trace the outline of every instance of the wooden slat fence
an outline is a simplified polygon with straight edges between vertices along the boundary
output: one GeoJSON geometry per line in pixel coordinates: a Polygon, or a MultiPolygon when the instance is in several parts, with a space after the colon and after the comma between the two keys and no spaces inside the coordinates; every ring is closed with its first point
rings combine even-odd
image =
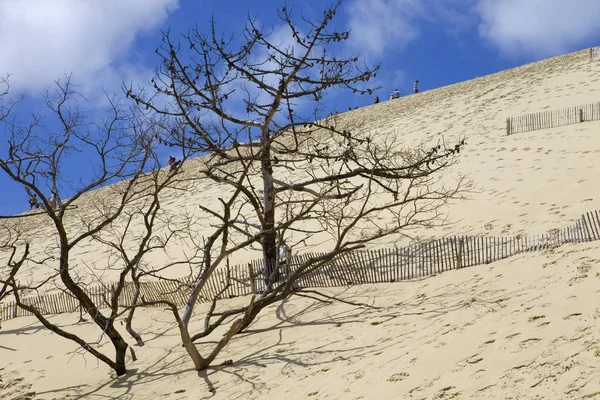
{"type": "Polygon", "coordinates": [[[589,49],[590,55],[590,59],[593,60],[600,60],[600,47],[594,47],[589,49]]]}
{"type": "MultiPolygon", "coordinates": [[[[565,244],[600,240],[600,211],[593,211],[584,214],[573,224],[556,231],[540,235],[506,237],[456,236],[411,245],[407,247],[357,251],[342,254],[298,279],[298,287],[333,287],[372,283],[396,282],[431,276],[451,270],[491,263],[520,253],[546,250],[565,244]]],[[[221,291],[220,299],[259,293],[265,290],[265,269],[261,260],[255,260],[250,263],[231,267],[228,274],[225,270],[217,270],[209,279],[200,294],[198,302],[209,302],[221,291]]],[[[180,307],[186,304],[196,279],[190,277],[178,280],[140,282],[140,298],[147,301],[168,300],[180,307]]],[[[62,292],[23,299],[24,304],[35,305],[43,314],[56,314],[80,311],[78,302],[70,293],[62,292]]],[[[322,253],[295,255],[278,269],[281,277],[289,277],[312,259],[320,257],[322,253]]],[[[108,301],[117,286],[113,284],[91,287],[84,289],[99,308],[108,308],[108,301]]],[[[17,306],[13,301],[0,306],[0,320],[6,320],[31,314],[17,306]]],[[[135,288],[133,282],[127,282],[119,296],[119,305],[128,306],[133,304],[135,288]]]]}
{"type": "Polygon", "coordinates": [[[600,120],[600,102],[581,106],[572,107],[564,109],[540,112],[512,118],[508,118],[506,124],[506,131],[507,135],[557,127],[591,121],[595,121],[600,120]]]}

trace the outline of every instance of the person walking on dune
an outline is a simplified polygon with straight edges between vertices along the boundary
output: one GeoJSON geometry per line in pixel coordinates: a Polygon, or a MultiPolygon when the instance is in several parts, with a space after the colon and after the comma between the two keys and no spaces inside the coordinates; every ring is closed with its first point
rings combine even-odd
{"type": "Polygon", "coordinates": [[[48,198],[48,202],[49,206],[53,209],[55,209],[57,205],[57,197],[53,192],[48,198]]]}
{"type": "Polygon", "coordinates": [[[40,205],[36,195],[35,194],[31,196],[29,200],[30,210],[35,209],[33,208],[37,209],[41,206],[40,205]]]}
{"type": "Polygon", "coordinates": [[[176,160],[172,155],[170,155],[168,161],[168,166],[170,167],[169,174],[173,173],[181,163],[181,161],[180,160],[176,160]]]}
{"type": "Polygon", "coordinates": [[[414,84],[414,92],[415,94],[419,93],[419,80],[416,80],[414,84]]]}

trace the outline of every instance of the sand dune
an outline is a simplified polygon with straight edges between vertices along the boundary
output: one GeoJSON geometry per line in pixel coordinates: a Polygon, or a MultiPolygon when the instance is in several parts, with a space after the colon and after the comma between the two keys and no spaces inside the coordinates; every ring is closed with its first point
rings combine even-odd
{"type": "MultiPolygon", "coordinates": [[[[425,280],[383,285],[369,285],[328,290],[343,297],[373,303],[381,309],[357,309],[341,304],[323,304],[297,297],[263,313],[249,333],[234,339],[216,363],[231,359],[234,365],[214,368],[198,377],[181,348],[169,314],[156,309],[142,312],[138,321],[149,345],[136,349],[139,358],[129,375],[113,380],[107,368],[79,352],[62,338],[42,330],[34,318],[27,317],[5,322],[0,333],[0,398],[12,398],[34,391],[37,398],[124,398],[220,399],[253,398],[329,399],[542,398],[593,398],[600,395],[597,290],[599,252],[594,242],[531,254],[523,254],[491,265],[450,272],[425,280]]],[[[505,136],[506,117],[600,102],[600,62],[590,62],[587,50],[344,113],[337,117],[342,123],[359,124],[382,138],[393,136],[409,147],[467,136],[467,146],[450,175],[468,174],[477,187],[468,200],[448,207],[449,223],[438,229],[414,230],[411,235],[424,239],[453,235],[509,235],[544,232],[567,225],[587,211],[598,209],[599,189],[595,182],[600,146],[600,121],[505,136]]],[[[171,212],[194,211],[194,203],[215,204],[218,195],[207,182],[192,185],[189,192],[168,198],[164,207],[171,212]]],[[[23,230],[36,239],[36,254],[42,254],[55,240],[41,217],[25,220],[23,230]]],[[[76,254],[82,277],[105,252],[91,244],[76,254]]],[[[318,251],[329,243],[316,236],[309,244],[295,246],[295,252],[318,251]]],[[[106,196],[110,187],[91,194],[79,208],[86,218],[96,196],[106,196]]],[[[94,330],[82,323],[72,328],[93,341],[94,330]]],[[[52,319],[71,326],[77,319],[76,315],[59,315],[52,319]]],[[[110,280],[114,273],[97,264],[94,270],[110,280]]],[[[385,247],[407,243],[391,238],[375,245],[385,247]]],[[[186,175],[193,173],[196,160],[186,164],[186,175]]],[[[245,252],[232,262],[259,255],[245,252]]],[[[188,271],[174,270],[172,276],[182,276],[188,271]]],[[[222,332],[216,332],[207,339],[218,340],[222,332]]],[[[249,299],[228,300],[245,303],[249,299]]]]}
{"type": "MultiPolygon", "coordinates": [[[[72,354],[76,349],[57,336],[39,329],[32,317],[4,322],[1,352],[8,362],[0,372],[4,383],[14,385],[0,390],[0,397],[11,398],[13,391],[35,391],[38,398],[132,399],[153,398],[188,399],[255,399],[262,398],[319,399],[560,398],[593,398],[600,390],[599,297],[597,293],[600,253],[595,243],[567,246],[540,254],[524,254],[491,265],[454,271],[419,281],[381,285],[368,285],[326,290],[346,299],[371,303],[382,309],[359,309],[338,303],[326,305],[308,299],[294,298],[264,313],[247,333],[233,340],[217,361],[233,360],[233,365],[213,368],[200,374],[193,371],[189,360],[177,341],[178,334],[168,313],[154,310],[141,313],[138,323],[148,344],[136,350],[140,361],[131,364],[131,374],[111,379],[109,369],[88,357],[72,354]]],[[[72,326],[77,315],[62,315],[53,319],[72,326]]],[[[78,326],[74,329],[85,334],[86,326],[78,326]]]]}
{"type": "MultiPolygon", "coordinates": [[[[423,144],[434,144],[441,140],[451,142],[460,137],[467,137],[467,143],[457,166],[447,172],[448,176],[468,175],[477,186],[467,202],[458,202],[447,210],[450,220],[442,229],[417,229],[405,232],[416,238],[427,239],[450,235],[508,235],[549,231],[571,223],[584,212],[594,209],[593,202],[599,196],[593,186],[595,158],[600,149],[596,136],[600,122],[591,122],[551,129],[505,136],[506,118],[534,112],[565,108],[600,101],[600,62],[590,62],[588,50],[584,50],[468,81],[347,112],[336,117],[339,124],[361,126],[363,130],[381,138],[392,137],[407,147],[423,144]]],[[[197,209],[196,204],[218,207],[219,191],[212,182],[194,181],[188,184],[188,191],[169,192],[164,200],[164,207],[170,214],[189,213],[205,223],[197,225],[199,230],[210,225],[210,220],[197,209]]],[[[114,281],[116,273],[107,269],[106,264],[97,264],[98,255],[106,256],[110,250],[83,246],[74,250],[82,276],[92,271],[114,281]]],[[[24,230],[37,240],[32,252],[40,257],[47,252],[54,236],[52,228],[41,218],[23,220],[24,230]]],[[[70,220],[70,227],[78,227],[80,219],[89,219],[89,214],[98,200],[111,196],[111,187],[93,192],[83,200],[70,220]]],[[[295,253],[317,252],[331,246],[331,238],[326,235],[316,235],[304,243],[304,237],[293,238],[295,253]]],[[[233,264],[261,258],[259,251],[237,252],[230,260],[233,264]]],[[[204,157],[186,163],[183,179],[196,177],[197,163],[204,163],[204,157]]],[[[382,247],[407,244],[402,238],[390,237],[376,245],[382,247]]],[[[183,277],[189,272],[183,268],[164,272],[169,277],[183,277]]],[[[178,243],[171,251],[189,250],[190,243],[178,243]]],[[[36,267],[36,278],[47,276],[36,267]]],[[[156,254],[156,262],[164,261],[165,256],[156,254]]]]}

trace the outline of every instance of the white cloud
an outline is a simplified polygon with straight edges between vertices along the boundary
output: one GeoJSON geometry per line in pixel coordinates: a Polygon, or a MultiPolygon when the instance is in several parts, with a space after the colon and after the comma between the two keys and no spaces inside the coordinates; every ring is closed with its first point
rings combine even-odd
{"type": "Polygon", "coordinates": [[[386,51],[402,51],[407,44],[419,38],[421,29],[424,24],[434,24],[436,30],[444,30],[449,34],[456,34],[471,27],[474,22],[472,6],[476,0],[353,0],[348,6],[346,10],[349,15],[349,25],[351,32],[350,44],[365,57],[382,57],[386,51]]]}
{"type": "Polygon", "coordinates": [[[351,36],[349,42],[354,48],[358,50],[361,56],[381,56],[388,48],[401,49],[409,42],[418,37],[419,32],[416,26],[415,18],[420,12],[420,2],[412,0],[357,0],[349,4],[347,11],[349,15],[349,26],[351,30],[351,36]]]}
{"type": "Polygon", "coordinates": [[[564,0],[351,0],[346,9],[349,19],[348,25],[352,31],[350,43],[364,58],[383,58],[386,52],[400,52],[411,42],[419,39],[421,31],[426,24],[452,35],[471,33],[470,28],[479,25],[479,37],[498,48],[507,55],[534,56],[538,58],[561,54],[584,46],[590,41],[600,38],[600,24],[597,19],[600,14],[600,0],[573,0],[568,2],[564,0]]]}
{"type": "Polygon", "coordinates": [[[179,0],[0,0],[0,74],[11,73],[11,85],[14,90],[37,93],[50,86],[54,80],[63,77],[65,73],[74,72],[76,82],[80,84],[106,85],[111,86],[117,81],[130,79],[135,76],[146,75],[145,69],[139,69],[123,60],[132,47],[138,34],[155,28],[166,20],[168,16],[178,5],[179,0]]]}
{"type": "Polygon", "coordinates": [[[573,0],[569,1],[561,0],[481,0],[477,8],[481,18],[480,35],[492,43],[508,55],[533,55],[537,57],[545,57],[564,53],[572,50],[586,40],[600,37],[600,0],[573,0]]]}

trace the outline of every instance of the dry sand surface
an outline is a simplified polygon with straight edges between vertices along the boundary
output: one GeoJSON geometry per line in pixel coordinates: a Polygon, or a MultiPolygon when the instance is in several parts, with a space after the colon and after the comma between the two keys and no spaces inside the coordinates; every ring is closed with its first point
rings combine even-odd
{"type": "MultiPolygon", "coordinates": [[[[249,333],[235,338],[217,362],[233,359],[234,365],[212,369],[198,377],[179,346],[169,315],[156,309],[144,313],[138,321],[149,344],[137,350],[139,358],[128,376],[111,380],[109,371],[89,357],[70,353],[75,349],[65,340],[40,329],[39,324],[30,317],[4,322],[0,335],[0,398],[17,398],[17,393],[37,392],[36,398],[61,398],[71,396],[85,398],[252,398],[376,399],[493,398],[580,398],[600,391],[596,311],[600,252],[593,243],[561,247],[553,252],[522,255],[488,266],[455,271],[420,281],[332,290],[346,298],[373,301],[382,309],[357,309],[341,304],[322,305],[311,300],[295,298],[261,315],[249,333]]],[[[409,147],[467,136],[467,145],[451,174],[468,174],[478,188],[467,201],[449,207],[449,223],[442,228],[410,232],[421,238],[437,238],[447,235],[506,235],[541,233],[570,224],[584,212],[599,209],[600,187],[595,184],[600,146],[600,121],[505,136],[506,117],[575,106],[600,101],[600,62],[590,62],[586,50],[465,82],[344,113],[338,116],[341,122],[359,123],[382,138],[394,136],[409,147]]],[[[173,213],[192,209],[194,203],[216,204],[218,195],[208,184],[197,184],[188,192],[173,196],[164,206],[173,213]]],[[[36,240],[39,255],[55,241],[47,224],[31,220],[25,228],[36,240]]],[[[76,254],[82,276],[90,272],[85,268],[106,255],[90,244],[76,254]]],[[[312,243],[294,248],[299,253],[327,248],[329,242],[317,238],[312,243]]],[[[86,199],[77,210],[89,214],[94,196],[106,195],[106,188],[86,199]]],[[[53,319],[67,325],[76,322],[75,315],[60,315],[53,319]]],[[[95,331],[83,325],[72,328],[90,336],[95,331]]],[[[186,164],[187,173],[193,173],[193,165],[200,160],[186,164]]],[[[174,270],[172,276],[185,276],[186,270],[174,270]]],[[[98,267],[108,281],[114,276],[98,267]]],[[[219,340],[220,332],[215,332],[208,340],[219,340]]],[[[383,247],[393,244],[388,241],[376,244],[383,247]]]]}
{"type": "MultiPolygon", "coordinates": [[[[110,371],[87,356],[72,355],[76,348],[57,336],[42,330],[32,317],[5,322],[1,332],[2,376],[4,388],[0,390],[0,398],[15,398],[16,393],[36,392],[35,399],[148,399],[152,398],[181,399],[416,399],[512,398],[575,399],[600,397],[600,312],[598,288],[600,281],[600,251],[595,243],[585,243],[536,254],[524,254],[490,265],[449,272],[427,279],[403,283],[368,285],[326,290],[345,299],[373,304],[381,309],[360,309],[340,303],[324,304],[296,297],[263,313],[247,333],[236,337],[216,361],[233,360],[233,365],[212,368],[204,373],[196,373],[178,341],[178,334],[168,313],[155,310],[141,313],[137,322],[148,344],[136,350],[139,360],[131,365],[131,373],[114,379],[110,371]]],[[[52,319],[71,326],[77,319],[77,315],[61,315],[52,319]]],[[[73,329],[85,334],[87,327],[83,325],[73,329]]],[[[218,340],[220,332],[210,337],[211,341],[218,340]]]]}
{"type": "MultiPolygon", "coordinates": [[[[336,117],[341,125],[359,125],[383,140],[392,137],[410,149],[420,144],[433,145],[443,140],[449,143],[466,136],[467,143],[456,166],[447,171],[448,178],[467,174],[476,186],[467,202],[457,202],[447,209],[449,220],[444,227],[437,229],[416,229],[406,232],[414,238],[425,239],[456,235],[494,235],[539,234],[568,225],[588,211],[593,210],[598,191],[594,186],[596,160],[600,150],[600,121],[505,136],[506,118],[537,112],[566,108],[600,101],[600,62],[590,61],[588,51],[584,50],[468,81],[347,112],[336,117]]],[[[191,214],[205,223],[198,228],[209,227],[210,221],[197,209],[197,203],[219,209],[219,196],[224,195],[212,182],[195,181],[187,191],[175,191],[164,200],[162,208],[172,215],[191,214]]],[[[110,250],[90,243],[73,249],[75,271],[84,276],[92,273],[100,275],[106,280],[115,280],[118,272],[108,270],[106,260],[110,250]]],[[[33,256],[42,257],[55,242],[53,231],[47,221],[42,217],[24,221],[25,231],[34,238],[33,256]]],[[[109,187],[91,194],[82,200],[69,223],[71,229],[83,226],[79,220],[88,218],[98,200],[113,195],[109,187]]],[[[333,243],[328,235],[322,234],[294,246],[295,253],[317,252],[328,248],[333,243]]],[[[235,253],[229,261],[234,264],[262,258],[258,250],[235,253]]],[[[202,159],[187,162],[183,179],[192,177],[202,159]]],[[[381,247],[407,244],[401,238],[391,237],[373,245],[381,247]]],[[[187,276],[188,270],[182,267],[169,269],[165,274],[170,277],[187,276]]],[[[170,248],[171,257],[189,247],[189,243],[178,243],[170,248]]],[[[36,279],[41,279],[53,271],[42,271],[35,266],[36,279]]],[[[166,255],[156,255],[156,264],[166,259],[166,255]]],[[[294,237],[296,243],[305,237],[294,237]]]]}

